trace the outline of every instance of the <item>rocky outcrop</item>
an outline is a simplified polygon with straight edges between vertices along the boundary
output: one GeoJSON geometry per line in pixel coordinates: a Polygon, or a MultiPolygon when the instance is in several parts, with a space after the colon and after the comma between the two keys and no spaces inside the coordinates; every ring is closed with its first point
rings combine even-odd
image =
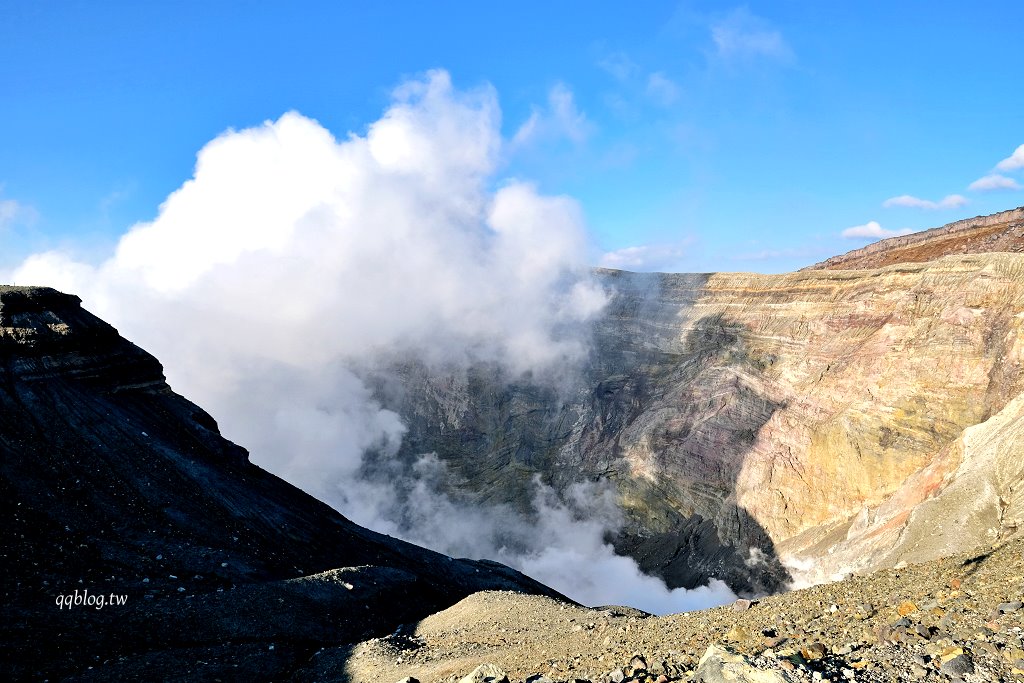
{"type": "Polygon", "coordinates": [[[702,656],[692,678],[697,683],[789,683],[799,679],[782,670],[767,670],[759,669],[750,663],[749,659],[720,646],[712,644],[702,656]]]}
{"type": "MultiPolygon", "coordinates": [[[[406,454],[435,450],[456,474],[459,495],[475,490],[480,498],[525,505],[533,473],[559,488],[578,478],[613,482],[629,521],[614,543],[672,585],[692,586],[716,575],[741,592],[769,591],[790,583],[937,556],[1013,534],[1019,523],[1021,473],[1012,453],[1021,453],[1020,423],[1024,388],[1024,254],[984,252],[861,270],[809,270],[783,275],[728,274],[692,275],[597,272],[613,295],[605,316],[595,328],[592,355],[575,382],[554,386],[536,378],[511,381],[486,367],[448,376],[403,367],[406,393],[381,396],[410,422],[406,454]]],[[[1002,215],[991,224],[1003,226],[1020,211],[1002,215]]]]}
{"type": "Polygon", "coordinates": [[[0,502],[3,512],[0,549],[2,649],[5,680],[77,677],[88,680],[270,680],[285,677],[320,648],[393,632],[399,624],[425,616],[481,589],[492,588],[553,594],[549,589],[497,563],[455,560],[358,527],[330,508],[248,462],[246,451],[222,438],[212,417],[168,388],[157,360],[118,335],[115,329],[83,310],[78,299],[46,288],[1,288],[0,295],[0,502]]]}
{"type": "Polygon", "coordinates": [[[907,478],[892,495],[876,508],[865,508],[854,518],[838,524],[836,528],[820,527],[799,535],[787,544],[793,555],[814,560],[813,570],[804,578],[813,582],[857,571],[912,562],[921,562],[957,553],[978,543],[993,542],[1017,534],[1024,526],[1024,402],[1024,395],[1019,395],[997,413],[982,423],[968,428],[924,468],[907,478]],[[827,543],[828,551],[822,555],[818,546],[827,543]]]}

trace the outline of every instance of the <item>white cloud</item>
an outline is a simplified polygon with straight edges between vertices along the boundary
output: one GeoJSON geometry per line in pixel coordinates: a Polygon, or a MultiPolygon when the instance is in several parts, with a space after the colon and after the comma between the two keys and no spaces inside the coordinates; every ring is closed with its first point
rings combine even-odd
{"type": "MultiPolygon", "coordinates": [[[[440,354],[449,346],[500,357],[516,346],[515,362],[522,370],[580,353],[576,340],[552,338],[551,328],[572,310],[571,294],[560,289],[568,273],[585,286],[586,235],[578,206],[570,198],[542,196],[528,183],[508,182],[493,193],[486,191],[501,145],[496,94],[488,87],[466,93],[455,91],[445,72],[432,72],[426,79],[402,86],[389,110],[362,136],[339,141],[315,121],[293,112],[260,126],[219,136],[199,151],[194,176],[166,199],[156,220],[135,225],[122,237],[111,259],[93,269],[95,279],[61,284],[121,305],[106,311],[121,319],[143,313],[121,297],[127,292],[204,309],[218,308],[246,332],[217,341],[242,354],[251,352],[258,337],[261,357],[298,364],[361,353],[367,349],[411,342],[440,354]],[[326,335],[332,343],[312,348],[295,339],[326,335]]],[[[44,271],[66,256],[47,254],[31,259],[15,276],[38,281],[66,275],[44,271]]],[[[138,320],[140,334],[150,337],[153,326],[138,320]]],[[[154,335],[156,352],[167,343],[154,335]]],[[[177,358],[179,348],[162,350],[177,358]]]]}
{"type": "Polygon", "coordinates": [[[769,23],[742,7],[734,10],[722,20],[711,27],[712,38],[719,56],[726,59],[765,57],[783,61],[793,60],[794,54],[780,31],[771,27],[769,23]]]}
{"type": "Polygon", "coordinates": [[[618,81],[623,82],[631,79],[639,70],[638,65],[634,62],[623,52],[618,51],[608,55],[598,62],[598,66],[614,77],[618,81]]]}
{"type": "Polygon", "coordinates": [[[853,226],[842,231],[841,236],[848,239],[879,239],[909,234],[913,231],[909,229],[893,230],[884,229],[877,221],[871,221],[863,225],[853,226]]]}
{"type": "Polygon", "coordinates": [[[684,256],[685,252],[682,245],[642,245],[626,247],[603,254],[600,260],[600,266],[610,268],[643,272],[656,271],[670,268],[684,256]]]}
{"type": "Polygon", "coordinates": [[[902,195],[890,198],[884,201],[882,206],[886,208],[897,207],[904,207],[917,208],[931,210],[938,210],[959,208],[969,203],[967,198],[958,194],[951,194],[938,201],[927,200],[909,195],[902,195]]]}
{"type": "Polygon", "coordinates": [[[38,217],[38,213],[34,207],[14,199],[0,199],[0,230],[5,230],[13,227],[19,224],[32,224],[38,217]]]}
{"type": "Polygon", "coordinates": [[[558,83],[549,90],[547,107],[543,109],[535,107],[527,121],[522,124],[513,137],[512,146],[521,146],[542,139],[567,138],[577,144],[584,142],[594,130],[595,126],[577,107],[572,91],[564,84],[558,83]]]}
{"type": "Polygon", "coordinates": [[[1024,168],[1024,144],[1022,144],[1008,157],[997,164],[996,168],[1003,171],[1011,171],[1024,168]]]}
{"type": "Polygon", "coordinates": [[[1021,190],[1021,186],[1016,180],[1000,174],[990,174],[976,180],[969,185],[968,189],[974,191],[1013,190],[1021,190]]]}
{"type": "MultiPolygon", "coordinates": [[[[155,220],[131,227],[106,261],[95,266],[58,251],[29,257],[9,278],[20,284],[45,284],[81,295],[87,307],[162,360],[171,386],[215,414],[226,436],[248,447],[254,461],[329,502],[356,521],[465,556],[488,556],[513,564],[581,599],[593,599],[592,582],[602,585],[601,602],[621,603],[670,592],[603,542],[617,522],[605,506],[582,506],[571,496],[540,487],[536,520],[482,504],[469,510],[435,490],[439,467],[425,460],[385,481],[365,479],[360,472],[370,449],[391,466],[406,428],[397,414],[380,405],[359,372],[389,372],[381,358],[411,358],[455,373],[476,360],[499,364],[512,378],[533,370],[535,377],[557,378],[586,353],[587,323],[605,305],[606,293],[591,278],[586,259],[588,245],[580,209],[571,198],[541,195],[533,185],[494,178],[502,145],[497,97],[491,87],[458,92],[445,72],[436,71],[396,89],[392,105],[366,133],[337,140],[317,122],[293,112],[256,127],[222,134],[198,152],[194,175],[164,201],[155,220]],[[500,544],[506,531],[523,540],[516,551],[500,544]]],[[[721,603],[732,595],[719,584],[693,597],[721,603]]],[[[566,98],[556,93],[551,110],[566,113],[566,98]]],[[[674,604],[685,604],[686,592],[672,592],[674,604]]]]}
{"type": "Polygon", "coordinates": [[[646,88],[647,93],[654,101],[663,106],[669,106],[675,103],[679,99],[680,93],[680,88],[676,83],[661,72],[653,72],[648,78],[646,88]]]}
{"type": "Polygon", "coordinates": [[[0,229],[3,229],[12,224],[20,209],[19,203],[16,200],[7,199],[3,200],[0,200],[0,229]]]}

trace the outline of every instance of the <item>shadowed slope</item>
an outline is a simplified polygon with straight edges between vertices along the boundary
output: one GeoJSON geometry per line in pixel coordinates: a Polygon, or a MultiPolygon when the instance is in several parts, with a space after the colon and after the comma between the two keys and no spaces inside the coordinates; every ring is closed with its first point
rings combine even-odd
{"type": "Polygon", "coordinates": [[[3,666],[8,678],[57,677],[77,672],[95,678],[279,678],[325,643],[335,645],[368,635],[386,633],[482,589],[508,589],[554,595],[553,591],[500,564],[457,560],[360,528],[329,507],[248,462],[245,450],[222,438],[212,417],[168,388],[158,362],[80,306],[78,298],[46,288],[1,288],[0,294],[0,502],[2,508],[3,666]],[[127,596],[124,605],[57,607],[58,597],[75,594],[127,596]]]}

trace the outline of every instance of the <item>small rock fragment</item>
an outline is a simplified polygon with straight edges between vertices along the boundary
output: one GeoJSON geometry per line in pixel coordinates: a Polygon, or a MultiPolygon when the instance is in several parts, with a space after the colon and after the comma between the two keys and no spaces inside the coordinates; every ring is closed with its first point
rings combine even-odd
{"type": "Polygon", "coordinates": [[[819,642],[815,642],[801,650],[801,654],[806,660],[811,661],[821,659],[825,657],[827,653],[827,649],[825,645],[819,642]]]}
{"type": "Polygon", "coordinates": [[[904,617],[917,611],[918,608],[914,602],[908,600],[900,603],[897,610],[901,617],[904,617]]]}
{"type": "Polygon", "coordinates": [[[648,666],[644,657],[640,655],[635,655],[630,661],[628,667],[631,676],[634,677],[640,672],[646,671],[648,666]]]}
{"type": "Polygon", "coordinates": [[[956,646],[949,646],[940,651],[939,656],[942,661],[946,662],[964,654],[964,650],[960,647],[956,646]]]}
{"type": "Polygon", "coordinates": [[[749,638],[749,632],[741,626],[736,625],[726,634],[725,639],[735,642],[745,640],[749,638]]]}

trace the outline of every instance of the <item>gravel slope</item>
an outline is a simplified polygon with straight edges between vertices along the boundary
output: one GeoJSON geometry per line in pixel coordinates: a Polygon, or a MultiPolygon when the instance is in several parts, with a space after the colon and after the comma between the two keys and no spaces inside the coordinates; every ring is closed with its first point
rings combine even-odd
{"type": "Polygon", "coordinates": [[[513,682],[543,675],[554,681],[621,680],[616,670],[630,678],[630,659],[642,655],[647,671],[636,673],[636,680],[693,680],[695,665],[710,645],[717,644],[748,657],[751,668],[777,672],[778,680],[900,681],[905,680],[1024,681],[1024,608],[1024,537],[982,551],[858,577],[766,598],[742,610],[743,604],[657,618],[626,608],[583,609],[542,597],[500,592],[481,592],[390,637],[365,641],[352,650],[322,651],[312,661],[308,680],[322,680],[330,672],[347,674],[351,681],[397,681],[409,675],[423,682],[457,681],[485,662],[499,666],[513,682]]]}

